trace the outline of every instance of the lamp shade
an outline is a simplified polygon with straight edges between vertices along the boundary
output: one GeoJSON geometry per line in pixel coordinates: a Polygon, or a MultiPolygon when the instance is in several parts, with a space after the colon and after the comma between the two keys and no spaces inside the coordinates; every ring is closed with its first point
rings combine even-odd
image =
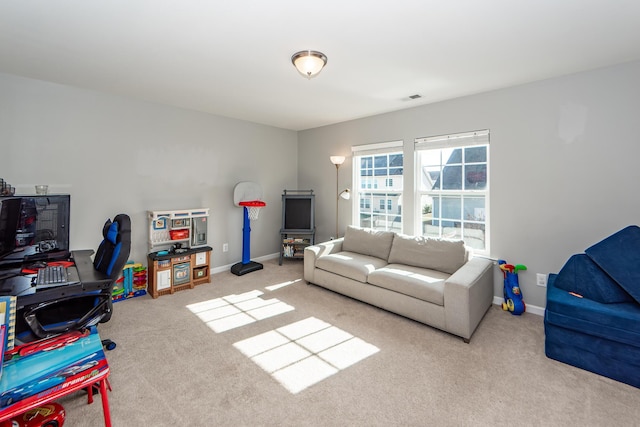
{"type": "Polygon", "coordinates": [[[301,51],[294,54],[291,59],[294,66],[302,75],[309,79],[316,76],[323,69],[327,62],[327,57],[320,52],[309,50],[301,51]]]}
{"type": "Polygon", "coordinates": [[[344,163],[345,159],[345,157],[343,156],[330,156],[330,160],[332,164],[336,165],[340,165],[344,163]]]}

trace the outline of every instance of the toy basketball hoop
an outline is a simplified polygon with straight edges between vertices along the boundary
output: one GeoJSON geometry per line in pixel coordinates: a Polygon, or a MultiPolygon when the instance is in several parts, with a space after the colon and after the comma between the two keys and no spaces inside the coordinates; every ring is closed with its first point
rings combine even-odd
{"type": "Polygon", "coordinates": [[[253,182],[245,181],[237,184],[234,188],[233,200],[236,207],[243,207],[243,230],[242,261],[231,266],[231,272],[237,275],[241,275],[264,268],[262,264],[250,260],[250,221],[258,218],[261,209],[267,205],[261,200],[263,195],[262,190],[259,184],[253,182]]]}
{"type": "Polygon", "coordinates": [[[248,214],[250,220],[257,220],[261,209],[266,206],[266,203],[260,200],[255,200],[251,201],[243,201],[239,202],[239,205],[247,208],[248,214]]]}

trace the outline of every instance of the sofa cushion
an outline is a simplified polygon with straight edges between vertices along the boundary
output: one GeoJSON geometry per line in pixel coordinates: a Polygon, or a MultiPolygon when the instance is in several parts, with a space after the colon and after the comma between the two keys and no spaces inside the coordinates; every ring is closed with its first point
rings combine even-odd
{"type": "Polygon", "coordinates": [[[386,260],[388,259],[392,243],[395,233],[388,231],[384,231],[348,226],[345,233],[343,244],[343,250],[376,257],[386,260]]]}
{"type": "Polygon", "coordinates": [[[629,294],[634,298],[636,302],[640,303],[640,270],[638,267],[640,264],[640,227],[633,225],[623,229],[587,249],[585,253],[629,294]]]}
{"type": "Polygon", "coordinates": [[[336,253],[320,256],[316,261],[316,268],[328,271],[360,282],[366,283],[370,273],[376,269],[387,265],[387,261],[379,258],[348,251],[343,251],[336,253]]]}
{"type": "Polygon", "coordinates": [[[468,260],[468,253],[462,240],[455,240],[437,239],[420,236],[412,236],[397,234],[393,240],[389,257],[389,263],[395,263],[408,265],[425,268],[442,272],[452,274],[465,264],[468,260]]]}
{"type": "Polygon", "coordinates": [[[633,301],[629,294],[624,291],[619,285],[585,254],[575,254],[565,264],[559,272],[555,281],[555,286],[568,292],[573,292],[582,296],[588,299],[603,303],[610,303],[629,302],[633,301]]]}
{"type": "Polygon", "coordinates": [[[369,274],[368,278],[368,282],[373,285],[394,291],[425,301],[442,306],[444,305],[444,282],[450,275],[444,272],[399,264],[390,264],[369,274]]]}

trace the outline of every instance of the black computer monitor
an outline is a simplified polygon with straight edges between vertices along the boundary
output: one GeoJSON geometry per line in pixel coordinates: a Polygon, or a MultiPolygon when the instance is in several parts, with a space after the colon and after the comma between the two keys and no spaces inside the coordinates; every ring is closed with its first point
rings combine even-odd
{"type": "MultiPolygon", "coordinates": [[[[16,235],[14,236],[15,244],[14,254],[5,258],[12,260],[29,260],[49,254],[58,253],[65,254],[69,249],[70,195],[30,195],[17,197],[21,200],[16,235]]],[[[3,196],[0,200],[7,200],[3,196]]]]}
{"type": "Polygon", "coordinates": [[[0,260],[11,254],[16,248],[16,236],[21,214],[22,198],[14,197],[8,198],[4,197],[0,199],[0,260]]]}
{"type": "Polygon", "coordinates": [[[18,226],[18,232],[16,236],[16,247],[24,247],[26,252],[34,252],[42,253],[54,250],[69,250],[69,235],[70,195],[40,195],[38,196],[22,196],[21,216],[18,226]]]}

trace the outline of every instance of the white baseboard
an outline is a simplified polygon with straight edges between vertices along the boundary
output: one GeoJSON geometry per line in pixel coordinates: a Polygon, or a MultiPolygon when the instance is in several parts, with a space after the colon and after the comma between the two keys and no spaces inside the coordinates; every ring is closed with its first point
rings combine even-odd
{"type": "MultiPolygon", "coordinates": [[[[210,274],[214,274],[222,272],[229,271],[232,266],[237,263],[232,263],[234,264],[230,264],[213,268],[211,268],[211,270],[210,274]]],[[[272,253],[274,254],[269,254],[265,256],[254,258],[252,258],[252,261],[258,261],[256,262],[264,261],[277,258],[279,257],[279,253],[272,253]]]]}
{"type": "MultiPolygon", "coordinates": [[[[526,304],[526,312],[537,315],[542,316],[544,316],[545,308],[528,304],[526,304]]],[[[501,306],[504,299],[503,297],[494,296],[493,304],[500,306],[501,306]]]]}

